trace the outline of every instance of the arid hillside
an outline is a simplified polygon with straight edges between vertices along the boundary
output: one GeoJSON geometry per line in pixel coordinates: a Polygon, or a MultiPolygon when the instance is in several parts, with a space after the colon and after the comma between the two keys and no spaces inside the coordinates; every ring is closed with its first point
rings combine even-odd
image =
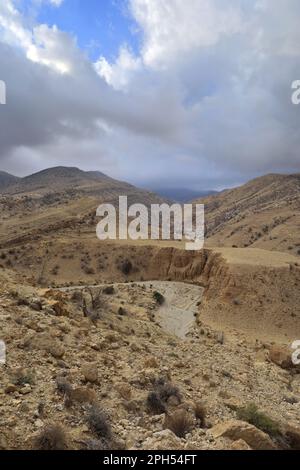
{"type": "Polygon", "coordinates": [[[256,179],[240,187],[222,192],[216,195],[195,201],[196,202],[205,204],[207,231],[207,242],[208,246],[244,247],[263,248],[268,250],[287,251],[300,256],[300,174],[282,175],[271,174],[256,179]]]}
{"type": "Polygon", "coordinates": [[[292,342],[300,338],[300,276],[299,257],[296,250],[299,179],[295,177],[280,177],[286,186],[279,197],[273,177],[266,177],[269,187],[260,180],[240,188],[207,199],[208,246],[197,252],[184,251],[184,243],[173,241],[99,241],[95,233],[97,221],[95,211],[100,202],[115,202],[120,194],[128,194],[132,201],[148,203],[161,201],[157,196],[111,179],[99,173],[86,173],[76,169],[55,168],[12,183],[1,195],[0,254],[0,340],[5,342],[7,355],[6,364],[0,366],[1,415],[6,425],[0,431],[0,449],[157,449],[300,449],[300,392],[299,369],[292,361],[292,342]],[[280,214],[286,218],[264,230],[257,241],[262,243],[267,235],[274,243],[276,230],[278,246],[259,247],[255,243],[239,248],[237,238],[255,233],[263,222],[280,214]],[[222,234],[232,232],[234,227],[241,227],[233,241],[222,234]],[[288,250],[279,235],[283,233],[294,249],[288,250]]]}
{"type": "Polygon", "coordinates": [[[85,172],[76,168],[59,167],[48,169],[24,178],[14,179],[14,177],[6,177],[5,189],[0,187],[0,245],[9,245],[26,240],[34,241],[37,236],[45,236],[70,229],[80,231],[89,227],[95,234],[96,221],[95,217],[97,208],[102,202],[118,205],[119,196],[127,196],[129,205],[133,203],[141,203],[147,206],[153,203],[161,203],[166,201],[155,194],[135,187],[127,183],[115,180],[99,172],[85,172]]]}

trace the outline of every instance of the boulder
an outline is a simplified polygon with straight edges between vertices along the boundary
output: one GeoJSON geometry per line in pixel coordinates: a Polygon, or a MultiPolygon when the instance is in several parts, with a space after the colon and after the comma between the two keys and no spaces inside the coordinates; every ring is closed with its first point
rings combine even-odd
{"type": "Polygon", "coordinates": [[[164,451],[165,449],[172,450],[183,450],[183,444],[181,440],[170,430],[167,429],[162,431],[154,433],[152,437],[146,439],[142,445],[141,449],[146,450],[155,450],[164,451]]]}
{"type": "Polygon", "coordinates": [[[288,369],[288,370],[294,367],[292,361],[292,352],[288,347],[276,345],[274,345],[270,347],[269,352],[269,357],[271,361],[272,362],[277,365],[283,369],[288,369]]]}
{"type": "Polygon", "coordinates": [[[277,448],[274,443],[268,435],[254,426],[246,422],[237,420],[230,420],[214,426],[211,430],[212,435],[216,439],[221,437],[225,437],[235,441],[242,439],[254,450],[276,450],[277,448]]]}
{"type": "Polygon", "coordinates": [[[98,372],[97,365],[94,363],[85,363],[81,368],[82,373],[86,382],[95,383],[99,382],[98,381],[98,372]]]}
{"type": "Polygon", "coordinates": [[[252,450],[250,446],[242,439],[240,439],[233,442],[230,447],[231,450],[236,450],[240,451],[245,450],[247,451],[252,450]]]}

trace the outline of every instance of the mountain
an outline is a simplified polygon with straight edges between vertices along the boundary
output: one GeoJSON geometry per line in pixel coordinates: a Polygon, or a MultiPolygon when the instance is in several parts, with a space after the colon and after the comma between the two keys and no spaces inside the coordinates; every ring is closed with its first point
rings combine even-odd
{"type": "Polygon", "coordinates": [[[177,202],[184,203],[191,201],[195,199],[202,198],[213,194],[217,194],[217,191],[209,190],[202,190],[197,191],[195,190],[191,190],[187,188],[153,188],[153,191],[163,197],[177,202]]]}
{"type": "Polygon", "coordinates": [[[160,204],[168,201],[155,194],[109,177],[100,172],[83,171],[73,167],[57,167],[47,169],[23,178],[12,179],[1,192],[0,203],[0,217],[3,222],[0,234],[0,243],[12,244],[21,240],[33,240],[37,237],[61,233],[64,234],[66,230],[88,230],[94,235],[96,208],[103,203],[111,203],[118,209],[119,196],[128,196],[128,205],[136,203],[144,204],[148,207],[152,204],[160,204]]]}
{"type": "Polygon", "coordinates": [[[135,202],[147,204],[165,202],[165,200],[157,195],[124,182],[116,180],[98,171],[84,171],[74,167],[66,167],[60,166],[43,170],[23,178],[17,178],[12,176],[3,187],[2,194],[21,197],[23,196],[34,197],[35,199],[52,200],[54,195],[64,198],[71,197],[74,201],[74,197],[93,196],[107,202],[114,201],[121,195],[127,195],[129,199],[135,202]]]}
{"type": "Polygon", "coordinates": [[[30,175],[23,178],[19,178],[8,187],[7,188],[6,192],[10,194],[31,193],[36,192],[41,194],[55,192],[63,192],[70,189],[77,190],[87,190],[92,188],[101,184],[112,186],[120,185],[120,183],[107,176],[100,172],[86,172],[74,167],[66,167],[60,166],[57,167],[46,169],[30,175]]]}
{"type": "Polygon", "coordinates": [[[10,186],[17,183],[19,180],[19,178],[6,172],[0,171],[0,192],[1,192],[10,186]]]}
{"type": "Polygon", "coordinates": [[[216,195],[210,196],[192,201],[205,204],[206,223],[207,231],[206,238],[209,245],[219,246],[250,247],[263,248],[271,250],[286,251],[296,254],[300,254],[300,240],[299,236],[300,222],[300,174],[285,175],[277,174],[272,174],[257,178],[240,187],[224,191],[216,195]]]}

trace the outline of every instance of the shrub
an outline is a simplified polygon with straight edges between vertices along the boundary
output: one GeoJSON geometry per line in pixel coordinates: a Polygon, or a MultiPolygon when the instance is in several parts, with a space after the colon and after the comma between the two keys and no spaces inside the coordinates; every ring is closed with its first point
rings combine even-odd
{"type": "Polygon", "coordinates": [[[52,268],[51,273],[51,274],[56,276],[57,275],[58,275],[60,267],[59,265],[56,265],[52,268]]]}
{"type": "Polygon", "coordinates": [[[197,402],[194,407],[194,411],[196,419],[200,421],[201,425],[201,427],[205,427],[207,410],[206,411],[206,406],[201,402],[197,402]]]}
{"type": "Polygon", "coordinates": [[[34,377],[32,372],[27,370],[18,369],[14,374],[13,378],[12,379],[12,383],[17,386],[23,386],[27,384],[31,384],[30,385],[34,384],[34,377]]]}
{"type": "Polygon", "coordinates": [[[131,262],[132,261],[126,260],[122,263],[121,268],[121,270],[126,276],[130,274],[131,273],[133,269],[133,266],[131,262]]]}
{"type": "Polygon", "coordinates": [[[253,403],[249,403],[246,407],[239,408],[237,411],[237,417],[241,420],[245,421],[253,425],[264,432],[271,436],[275,436],[280,434],[279,425],[267,415],[259,411],[257,406],[253,403]]]}
{"type": "Polygon", "coordinates": [[[108,286],[103,289],[103,293],[107,295],[113,295],[115,292],[115,290],[113,286],[108,286]]]}
{"type": "Polygon", "coordinates": [[[125,316],[126,314],[126,310],[122,307],[121,306],[118,310],[118,315],[121,316],[125,316]]]}
{"type": "Polygon", "coordinates": [[[158,415],[162,414],[166,412],[166,408],[159,395],[157,392],[151,392],[148,394],[147,401],[147,407],[150,412],[156,415],[158,415]]]}
{"type": "Polygon", "coordinates": [[[156,393],[157,391],[159,398],[163,401],[161,402],[167,403],[170,397],[176,397],[178,400],[178,402],[181,402],[181,394],[179,389],[175,386],[168,382],[163,379],[158,379],[158,380],[155,385],[156,387],[156,393]]]}
{"type": "Polygon", "coordinates": [[[50,424],[45,427],[36,437],[33,444],[35,449],[38,450],[48,451],[51,450],[67,450],[67,441],[66,437],[65,432],[62,427],[58,425],[54,425],[50,424]]]}
{"type": "Polygon", "coordinates": [[[69,396],[67,397],[71,396],[72,390],[72,386],[66,379],[62,377],[58,377],[56,380],[56,384],[58,393],[62,395],[69,396]]]}
{"type": "Polygon", "coordinates": [[[87,422],[90,429],[98,438],[110,439],[112,435],[111,426],[108,419],[107,415],[101,409],[96,406],[92,406],[87,416],[87,422]]]}
{"type": "Polygon", "coordinates": [[[192,430],[193,424],[193,420],[189,414],[184,410],[177,410],[171,415],[167,415],[165,421],[165,428],[170,429],[174,434],[180,438],[184,438],[186,434],[192,430]]]}
{"type": "Polygon", "coordinates": [[[76,303],[82,302],[82,292],[78,290],[77,290],[72,293],[71,300],[76,303]]]}
{"type": "Polygon", "coordinates": [[[165,300],[164,296],[160,293],[156,291],[155,291],[153,295],[154,300],[160,305],[163,305],[165,301],[165,300]]]}

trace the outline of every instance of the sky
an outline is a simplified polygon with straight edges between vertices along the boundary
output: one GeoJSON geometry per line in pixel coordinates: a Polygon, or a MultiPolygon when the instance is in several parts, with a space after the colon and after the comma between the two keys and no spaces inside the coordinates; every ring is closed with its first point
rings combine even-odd
{"type": "Polygon", "coordinates": [[[0,169],[21,176],[49,167],[61,165],[79,167],[85,170],[99,170],[113,177],[149,188],[172,187],[188,188],[192,190],[220,189],[236,185],[263,174],[300,172],[300,107],[291,103],[291,83],[300,78],[300,1],[294,0],[159,0],[0,0],[0,79],[6,82],[7,105],[0,105],[0,169]]]}

